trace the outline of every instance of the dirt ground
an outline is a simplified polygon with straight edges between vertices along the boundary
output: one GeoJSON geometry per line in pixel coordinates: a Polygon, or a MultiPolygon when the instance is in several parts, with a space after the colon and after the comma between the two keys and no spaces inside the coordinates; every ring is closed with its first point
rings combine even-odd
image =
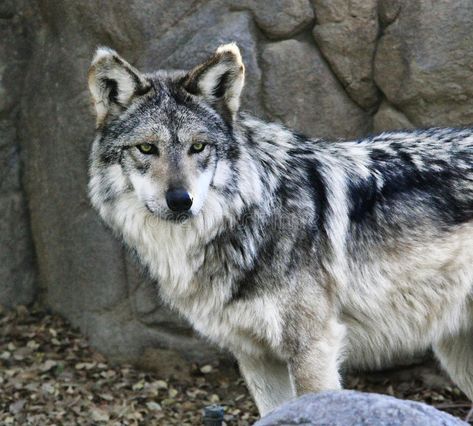
{"type": "MultiPolygon", "coordinates": [[[[225,421],[227,425],[252,425],[257,418],[256,409],[234,364],[192,365],[188,375],[178,375],[166,379],[158,375],[144,372],[127,365],[114,366],[107,363],[104,357],[91,349],[84,338],[61,318],[36,309],[28,310],[20,306],[16,311],[0,311],[0,425],[202,425],[202,408],[213,403],[225,406],[225,421]]],[[[384,372],[359,375],[349,375],[345,380],[346,388],[383,393],[406,399],[422,401],[464,419],[472,406],[463,393],[440,372],[433,361],[424,365],[384,372]]]]}

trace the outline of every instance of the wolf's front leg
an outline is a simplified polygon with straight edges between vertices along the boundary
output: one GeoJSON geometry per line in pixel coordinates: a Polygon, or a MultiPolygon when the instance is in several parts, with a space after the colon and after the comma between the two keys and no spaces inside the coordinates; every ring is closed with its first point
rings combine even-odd
{"type": "Polygon", "coordinates": [[[341,351],[345,334],[345,329],[333,319],[325,325],[319,336],[313,337],[304,336],[304,342],[299,345],[298,350],[294,352],[289,363],[290,370],[293,377],[296,390],[298,396],[310,392],[318,392],[328,390],[336,390],[341,389],[341,382],[339,372],[339,364],[341,351]]]}
{"type": "Polygon", "coordinates": [[[237,358],[241,372],[245,379],[247,385],[255,401],[261,416],[265,416],[264,415],[284,402],[296,397],[294,386],[291,379],[287,363],[281,361],[269,355],[265,355],[257,358],[246,355],[238,354],[237,358]]]}

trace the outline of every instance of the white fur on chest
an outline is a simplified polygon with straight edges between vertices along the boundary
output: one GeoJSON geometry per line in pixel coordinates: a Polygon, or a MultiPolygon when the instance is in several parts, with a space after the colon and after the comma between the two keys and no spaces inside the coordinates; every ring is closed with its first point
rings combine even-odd
{"type": "Polygon", "coordinates": [[[165,301],[180,312],[193,326],[201,334],[211,339],[214,343],[231,350],[254,354],[263,349],[258,342],[264,341],[268,345],[276,350],[280,345],[282,337],[282,323],[278,301],[270,297],[263,297],[246,302],[241,301],[227,305],[233,283],[225,281],[224,277],[213,284],[195,281],[196,272],[204,263],[204,253],[199,251],[202,247],[203,238],[212,238],[212,232],[195,229],[195,225],[158,221],[147,212],[145,208],[139,206],[133,193],[121,196],[112,208],[102,208],[101,213],[123,237],[126,243],[135,249],[139,258],[147,267],[151,276],[158,281],[160,292],[165,301]]]}
{"type": "Polygon", "coordinates": [[[158,280],[163,289],[166,296],[174,298],[189,294],[189,286],[196,271],[203,262],[203,254],[198,252],[200,238],[198,234],[189,229],[189,225],[172,223],[157,219],[144,208],[140,204],[132,192],[121,196],[116,202],[110,213],[114,228],[120,232],[127,244],[135,249],[139,258],[148,269],[151,276],[158,280]]]}

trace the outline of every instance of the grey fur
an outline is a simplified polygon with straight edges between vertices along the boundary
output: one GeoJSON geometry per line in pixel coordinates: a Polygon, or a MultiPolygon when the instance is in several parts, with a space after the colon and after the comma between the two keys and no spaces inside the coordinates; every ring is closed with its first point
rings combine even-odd
{"type": "Polygon", "coordinates": [[[237,111],[245,72],[236,45],[225,45],[205,63],[188,72],[141,74],[112,51],[100,48],[92,64],[89,82],[98,113],[97,132],[91,155],[89,189],[94,207],[157,281],[161,296],[187,319],[200,333],[234,353],[262,415],[296,394],[340,388],[339,363],[362,368],[377,368],[396,356],[432,347],[446,369],[469,397],[473,398],[473,134],[471,129],[435,129],[388,133],[352,142],[329,142],[308,138],[276,124],[269,124],[237,111]],[[166,209],[164,191],[176,184],[186,188],[195,197],[190,213],[178,216],[166,209]],[[135,146],[146,143],[155,145],[160,155],[143,155],[135,146]],[[192,153],[192,143],[208,143],[201,154],[192,153]]]}

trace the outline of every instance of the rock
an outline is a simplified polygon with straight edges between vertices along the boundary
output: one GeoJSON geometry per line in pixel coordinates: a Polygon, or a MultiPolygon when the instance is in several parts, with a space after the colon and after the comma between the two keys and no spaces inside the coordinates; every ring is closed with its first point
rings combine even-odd
{"type": "MultiPolygon", "coordinates": [[[[168,379],[171,377],[179,379],[184,381],[189,379],[191,372],[191,365],[188,360],[178,352],[165,349],[146,348],[137,365],[141,370],[153,372],[158,377],[168,379]]],[[[161,380],[156,384],[162,388],[167,382],[161,380]]]]}
{"type": "Polygon", "coordinates": [[[27,38],[23,29],[23,23],[20,18],[20,13],[23,9],[23,0],[17,2],[5,1],[0,6],[0,64],[0,304],[10,308],[20,304],[27,305],[33,302],[36,291],[34,252],[32,244],[27,206],[20,180],[21,160],[17,129],[17,120],[26,59],[29,50],[27,38]]]}
{"type": "Polygon", "coordinates": [[[9,143],[8,145],[2,148],[0,145],[0,194],[20,190],[20,167],[19,146],[9,143]]]}
{"type": "Polygon", "coordinates": [[[10,119],[0,119],[0,148],[7,147],[11,148],[12,145],[15,145],[16,137],[16,127],[14,122],[10,119]]]}
{"type": "MultiPolygon", "coordinates": [[[[122,362],[131,363],[138,367],[149,371],[164,372],[164,368],[169,364],[166,357],[160,355],[162,349],[178,352],[188,363],[192,361],[205,362],[217,359],[219,355],[215,348],[198,340],[195,336],[189,333],[185,334],[180,333],[175,330],[170,330],[163,327],[152,327],[146,326],[133,317],[125,301],[123,305],[109,311],[100,313],[86,312],[86,318],[81,321],[81,326],[93,347],[97,348],[113,362],[122,362]]],[[[179,361],[176,357],[175,366],[179,367],[179,361]]],[[[169,316],[169,323],[174,319],[169,316]]]]}
{"type": "Polygon", "coordinates": [[[314,6],[316,19],[317,23],[328,22],[341,22],[347,17],[348,13],[349,4],[347,0],[334,0],[330,1],[326,0],[311,0],[314,6]]]}
{"type": "Polygon", "coordinates": [[[411,129],[415,127],[403,114],[391,105],[386,101],[383,101],[374,117],[373,122],[373,132],[378,133],[383,131],[396,130],[411,129]]]}
{"type": "Polygon", "coordinates": [[[459,426],[468,424],[459,419],[425,404],[417,402],[400,400],[386,395],[364,393],[353,391],[333,391],[316,394],[308,394],[285,404],[270,413],[255,423],[255,426],[325,425],[336,426],[354,425],[363,426],[381,425],[412,426],[459,426]]]}
{"type": "Polygon", "coordinates": [[[286,125],[312,136],[335,138],[349,138],[359,136],[366,133],[370,126],[370,116],[351,100],[333,75],[318,51],[313,45],[295,40],[287,40],[266,45],[262,53],[262,66],[265,77],[263,81],[263,98],[265,106],[274,119],[278,119],[286,125]]]}
{"type": "Polygon", "coordinates": [[[377,0],[338,0],[334,2],[330,0],[314,0],[317,23],[313,30],[313,35],[320,50],[329,63],[332,69],[352,99],[365,109],[369,109],[375,106],[379,101],[379,92],[374,83],[373,76],[373,61],[378,33],[377,0]]]}
{"type": "Polygon", "coordinates": [[[35,282],[35,272],[33,262],[33,254],[29,230],[27,212],[24,198],[20,192],[14,192],[0,195],[0,305],[10,308],[20,304],[27,305],[33,302],[36,291],[35,282]]]}
{"type": "Polygon", "coordinates": [[[211,56],[220,44],[236,42],[241,50],[246,70],[245,86],[242,101],[242,108],[258,115],[262,114],[260,84],[261,86],[261,73],[257,59],[256,29],[248,12],[234,12],[223,15],[214,8],[209,8],[189,18],[185,23],[185,32],[178,29],[165,35],[157,45],[158,51],[154,50],[152,54],[165,59],[156,63],[156,67],[165,68],[191,69],[211,56]],[[188,31],[190,36],[181,44],[179,49],[175,49],[176,37],[176,32],[184,33],[188,31]],[[203,20],[208,24],[202,25],[203,20]]]}
{"type": "Polygon", "coordinates": [[[12,16],[8,19],[0,19],[0,38],[2,42],[0,45],[0,118],[6,118],[6,114],[19,107],[18,103],[21,92],[25,61],[29,50],[28,41],[22,27],[23,23],[18,16],[13,13],[20,13],[16,8],[23,3],[20,0],[14,9],[11,10],[12,16]]]}
{"type": "Polygon", "coordinates": [[[0,19],[12,19],[17,11],[17,7],[14,0],[3,0],[0,4],[0,19]]]}
{"type": "MultiPolygon", "coordinates": [[[[414,2],[402,2],[396,18],[385,30],[379,42],[375,60],[375,81],[391,104],[401,111],[416,126],[468,125],[473,123],[473,48],[473,33],[471,29],[473,25],[473,3],[468,0],[461,0],[454,2],[433,2],[429,0],[421,0],[414,2]]],[[[392,19],[393,12],[385,13],[392,19]]]]}
{"type": "Polygon", "coordinates": [[[397,17],[400,11],[401,7],[401,0],[378,0],[378,15],[382,25],[385,27],[393,22],[397,17]]]}
{"type": "Polygon", "coordinates": [[[126,263],[127,273],[127,279],[129,287],[129,297],[131,309],[134,315],[144,326],[164,330],[172,334],[189,336],[193,335],[192,329],[188,323],[171,311],[171,309],[160,300],[158,290],[158,285],[145,276],[139,270],[129,259],[126,263]]]}
{"type": "Polygon", "coordinates": [[[255,0],[244,0],[242,1],[233,1],[232,5],[237,8],[245,8],[250,9],[253,13],[258,27],[271,39],[288,38],[299,32],[313,22],[314,18],[313,10],[308,0],[279,0],[270,2],[255,0]]]}

